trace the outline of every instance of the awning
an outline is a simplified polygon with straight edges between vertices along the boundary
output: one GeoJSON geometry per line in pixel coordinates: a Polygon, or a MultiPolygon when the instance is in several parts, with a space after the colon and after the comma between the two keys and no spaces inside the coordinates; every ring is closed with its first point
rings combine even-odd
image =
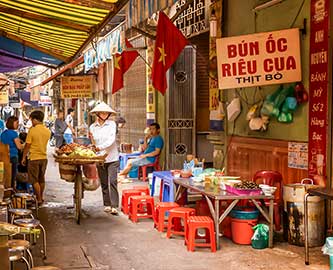
{"type": "MultiPolygon", "coordinates": [[[[36,62],[34,65],[38,64],[42,64],[47,65],[52,67],[56,67],[62,63],[62,61],[54,57],[49,54],[44,53],[26,46],[16,41],[3,37],[2,38],[0,34],[0,50],[2,53],[8,55],[6,56],[13,59],[11,60],[19,59],[27,61],[36,62]]],[[[0,64],[0,68],[4,68],[1,63],[0,64]]]]}
{"type": "Polygon", "coordinates": [[[59,0],[1,0],[0,5],[0,38],[0,49],[13,53],[17,56],[22,56],[44,62],[49,64],[53,63],[57,66],[63,62],[67,63],[82,51],[82,50],[94,37],[129,0],[101,0],[97,1],[59,0]],[[33,49],[46,55],[39,56],[37,60],[35,51],[29,51],[33,49]],[[21,48],[16,48],[17,44],[21,44],[21,48]]]}
{"type": "Polygon", "coordinates": [[[0,51],[0,64],[1,62],[0,69],[0,73],[9,72],[14,71],[18,69],[30,66],[35,65],[35,64],[29,61],[26,61],[22,59],[17,58],[14,56],[6,53],[1,50],[0,51]]]}

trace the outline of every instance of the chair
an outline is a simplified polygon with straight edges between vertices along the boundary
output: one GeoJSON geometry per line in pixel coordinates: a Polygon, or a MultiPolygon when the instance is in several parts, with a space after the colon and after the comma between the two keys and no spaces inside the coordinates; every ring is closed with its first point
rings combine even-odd
{"type": "Polygon", "coordinates": [[[187,232],[187,221],[190,216],[194,216],[196,214],[196,210],[192,208],[178,207],[170,210],[169,211],[168,223],[167,232],[167,238],[170,238],[173,234],[175,235],[179,235],[186,236],[187,232]],[[183,221],[183,226],[181,225],[181,221],[183,221]]]}
{"type": "MultiPolygon", "coordinates": [[[[282,175],[279,172],[275,171],[266,170],[262,170],[256,172],[252,180],[259,184],[266,184],[268,185],[277,187],[277,189],[275,193],[274,194],[274,222],[276,231],[280,231],[281,227],[281,209],[283,205],[282,189],[283,187],[282,175]]],[[[266,202],[266,205],[269,205],[269,202],[266,202]]]]}
{"type": "Polygon", "coordinates": [[[188,218],[187,227],[188,227],[187,232],[185,236],[185,242],[187,246],[188,251],[194,251],[194,250],[196,246],[201,247],[210,247],[212,252],[216,252],[216,243],[215,238],[214,223],[212,219],[208,216],[191,216],[188,218]],[[197,231],[199,229],[205,229],[205,237],[206,243],[199,243],[195,242],[195,239],[198,238],[197,231]]]}
{"type": "Polygon", "coordinates": [[[17,269],[13,267],[13,262],[21,261],[22,260],[26,265],[26,269],[29,270],[31,269],[31,267],[27,259],[23,256],[23,252],[19,251],[18,250],[14,251],[9,250],[9,260],[11,264],[11,269],[17,269]]]}
{"type": "Polygon", "coordinates": [[[139,196],[131,196],[130,199],[128,218],[132,220],[132,222],[138,222],[139,217],[140,218],[151,218],[154,220],[155,216],[154,211],[154,198],[150,196],[146,195],[141,195],[139,196]]]}
{"type": "Polygon", "coordinates": [[[21,227],[26,228],[30,230],[34,229],[39,228],[42,230],[43,242],[43,250],[42,248],[43,259],[46,259],[46,233],[45,229],[42,225],[39,220],[31,218],[32,219],[16,219],[14,220],[14,224],[21,227]]]}
{"type": "Polygon", "coordinates": [[[133,196],[137,196],[142,195],[142,192],[139,190],[129,189],[127,189],[122,191],[121,206],[121,210],[124,214],[128,214],[129,212],[129,207],[130,197],[133,196]]]}
{"type": "Polygon", "coordinates": [[[13,239],[15,240],[8,240],[8,245],[10,253],[11,252],[15,252],[19,251],[25,253],[23,252],[27,252],[29,260],[29,265],[32,267],[34,267],[33,258],[30,249],[30,242],[25,240],[13,239]]]}
{"type": "Polygon", "coordinates": [[[165,217],[168,211],[174,208],[176,208],[180,206],[176,203],[172,202],[158,202],[155,208],[155,214],[154,227],[156,227],[158,231],[163,232],[164,230],[167,226],[167,224],[165,224],[165,217]]]}
{"type": "Polygon", "coordinates": [[[138,169],[138,179],[140,179],[141,174],[142,176],[142,180],[145,181],[147,180],[147,169],[150,168],[154,171],[160,171],[161,169],[159,163],[159,161],[160,155],[157,155],[155,160],[154,163],[151,163],[143,166],[139,166],[138,169]]]}

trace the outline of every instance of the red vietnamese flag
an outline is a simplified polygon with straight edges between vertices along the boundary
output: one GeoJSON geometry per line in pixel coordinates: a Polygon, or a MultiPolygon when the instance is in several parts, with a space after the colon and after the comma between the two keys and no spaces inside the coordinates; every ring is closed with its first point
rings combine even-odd
{"type": "Polygon", "coordinates": [[[154,56],[154,60],[152,70],[152,83],[154,87],[164,95],[167,87],[166,72],[173,64],[177,59],[179,55],[182,51],[184,47],[188,44],[188,41],[179,30],[161,10],[159,16],[157,28],[157,35],[155,45],[154,56]]]}
{"type": "MultiPolygon", "coordinates": [[[[113,81],[112,94],[116,93],[118,91],[123,88],[123,74],[127,71],[138,56],[139,55],[137,51],[128,51],[124,50],[121,54],[118,53],[114,55],[114,66],[113,81]]],[[[133,47],[130,42],[126,39],[125,38],[125,43],[127,48],[133,48],[133,47]]]]}

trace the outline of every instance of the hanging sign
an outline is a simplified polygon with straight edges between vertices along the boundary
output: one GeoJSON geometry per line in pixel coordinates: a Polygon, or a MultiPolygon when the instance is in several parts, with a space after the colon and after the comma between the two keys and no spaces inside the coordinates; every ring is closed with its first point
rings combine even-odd
{"type": "Polygon", "coordinates": [[[96,47],[94,48],[89,49],[88,51],[84,53],[84,61],[85,71],[89,71],[90,69],[98,67],[98,65],[108,60],[112,59],[112,55],[118,52],[121,52],[120,35],[120,30],[116,30],[112,32],[109,35],[102,39],[98,42],[97,43],[96,47]]]}
{"type": "Polygon", "coordinates": [[[329,84],[328,77],[329,67],[328,60],[329,38],[330,33],[329,28],[329,11],[330,1],[326,0],[311,0],[310,45],[310,67],[309,90],[309,144],[309,166],[308,173],[309,177],[313,179],[315,183],[322,186],[326,186],[326,177],[327,155],[326,149],[328,149],[328,82],[329,84]]]}
{"type": "Polygon", "coordinates": [[[6,91],[0,91],[0,104],[8,104],[9,102],[8,92],[6,91]]]}
{"type": "Polygon", "coordinates": [[[69,76],[61,77],[61,84],[60,88],[61,94],[61,98],[68,98],[72,99],[83,98],[92,98],[93,76],[91,75],[87,75],[89,76],[69,76]]]}
{"type": "Polygon", "coordinates": [[[217,39],[218,80],[219,88],[224,89],[247,87],[285,83],[301,81],[300,41],[299,36],[299,29],[291,29],[231,37],[217,39]]]}
{"type": "Polygon", "coordinates": [[[46,95],[40,95],[39,104],[39,106],[51,106],[52,104],[52,100],[50,96],[46,95]]]}

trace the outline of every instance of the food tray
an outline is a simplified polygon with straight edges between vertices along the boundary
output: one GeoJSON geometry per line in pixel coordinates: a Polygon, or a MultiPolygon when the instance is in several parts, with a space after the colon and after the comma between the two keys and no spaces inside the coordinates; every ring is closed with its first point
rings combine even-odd
{"type": "Polygon", "coordinates": [[[262,190],[260,189],[241,189],[235,188],[231,186],[227,185],[225,185],[226,187],[226,191],[230,193],[232,193],[238,195],[260,195],[262,194],[262,190]]]}
{"type": "Polygon", "coordinates": [[[102,163],[104,162],[107,155],[99,156],[91,158],[79,156],[72,156],[68,157],[64,156],[59,156],[55,154],[54,155],[55,161],[60,163],[77,165],[86,164],[98,163],[102,163]]]}

